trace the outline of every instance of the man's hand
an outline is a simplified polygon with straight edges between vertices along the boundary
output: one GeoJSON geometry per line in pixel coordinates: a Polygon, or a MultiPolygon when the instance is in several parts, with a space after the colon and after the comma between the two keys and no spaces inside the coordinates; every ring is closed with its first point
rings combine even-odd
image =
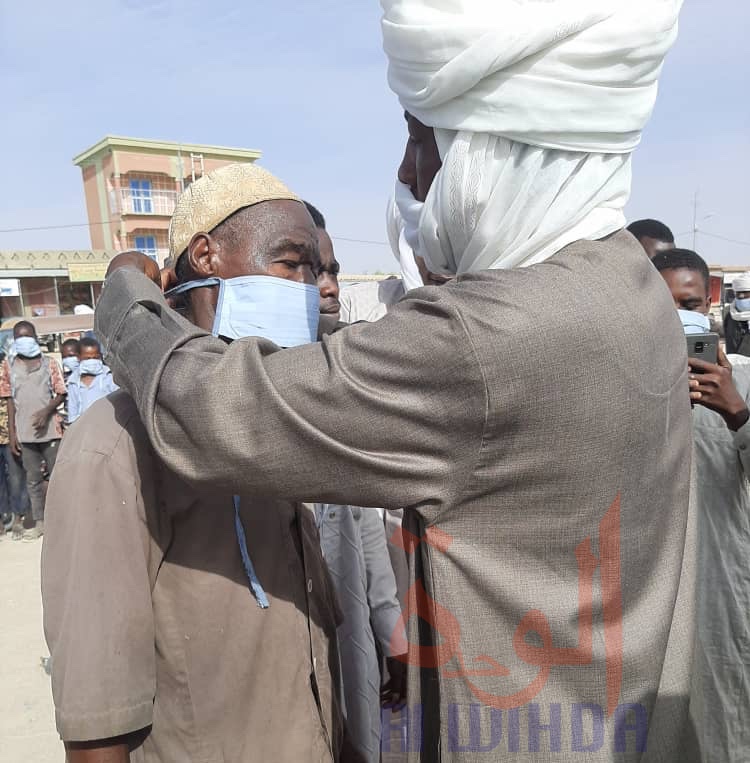
{"type": "Polygon", "coordinates": [[[386,664],[390,679],[381,687],[381,704],[385,707],[390,707],[394,709],[400,709],[406,703],[407,669],[407,655],[402,655],[398,657],[386,657],[386,664]]]}
{"type": "Polygon", "coordinates": [[[170,289],[178,285],[179,281],[176,273],[173,268],[162,268],[160,272],[161,286],[162,290],[166,292],[170,289]]]}
{"type": "Polygon", "coordinates": [[[40,436],[44,433],[51,414],[47,408],[45,408],[33,414],[31,418],[31,423],[37,435],[40,436]]]}
{"type": "Polygon", "coordinates": [[[158,264],[151,258],[139,252],[130,251],[121,253],[114,257],[107,268],[106,276],[109,276],[116,270],[125,268],[137,270],[145,275],[162,289],[162,283],[160,271],[158,264]]]}
{"type": "Polygon", "coordinates": [[[11,451],[13,455],[19,458],[22,456],[22,449],[21,445],[16,436],[14,432],[9,434],[9,441],[11,451]]]}
{"type": "Polygon", "coordinates": [[[732,367],[723,351],[719,349],[718,364],[714,364],[694,358],[689,358],[689,372],[690,394],[691,401],[714,411],[722,416],[730,430],[736,431],[744,425],[750,417],[750,412],[744,400],[735,387],[732,376],[732,367]]]}

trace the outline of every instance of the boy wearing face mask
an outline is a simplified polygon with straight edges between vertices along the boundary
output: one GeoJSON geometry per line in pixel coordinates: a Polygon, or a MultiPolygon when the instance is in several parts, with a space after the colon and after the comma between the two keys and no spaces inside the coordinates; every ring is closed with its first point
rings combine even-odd
{"type": "MultiPolygon", "coordinates": [[[[705,714],[700,745],[714,759],[732,763],[746,760],[750,742],[750,728],[746,716],[750,708],[750,583],[747,576],[747,559],[750,554],[750,419],[750,366],[738,363],[733,366],[721,350],[717,365],[690,358],[690,393],[693,404],[694,464],[698,516],[697,637],[693,695],[705,714]]],[[[700,256],[688,250],[676,250],[656,254],[652,260],[670,289],[686,334],[707,332],[710,304],[708,267],[700,256]]]]}
{"type": "Polygon", "coordinates": [[[79,369],[81,349],[79,340],[75,339],[67,339],[61,346],[61,354],[64,377],[66,384],[72,373],[79,369]]]}
{"type": "Polygon", "coordinates": [[[21,456],[26,471],[27,487],[32,509],[32,520],[23,536],[25,540],[34,540],[43,534],[46,489],[45,482],[52,474],[62,433],[61,423],[56,411],[65,398],[66,390],[62,370],[55,360],[43,355],[33,325],[27,321],[19,321],[14,328],[13,359],[4,361],[0,375],[0,397],[6,398],[8,403],[10,448],[14,455],[21,456]]]}
{"type": "Polygon", "coordinates": [[[80,340],[80,363],[78,369],[71,374],[68,384],[67,421],[70,425],[91,407],[93,403],[118,389],[107,366],[103,363],[101,349],[98,340],[92,337],[85,337],[80,340]]]}

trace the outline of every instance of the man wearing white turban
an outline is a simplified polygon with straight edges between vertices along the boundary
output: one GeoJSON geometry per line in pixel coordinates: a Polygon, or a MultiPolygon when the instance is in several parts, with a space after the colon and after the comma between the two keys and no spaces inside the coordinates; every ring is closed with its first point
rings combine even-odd
{"type": "Polygon", "coordinates": [[[113,262],[97,313],[97,331],[106,341],[109,364],[133,396],[156,449],[172,470],[201,486],[280,498],[404,509],[410,565],[409,733],[404,745],[421,761],[692,761],[701,755],[688,708],[694,613],[694,518],[689,510],[691,426],[684,334],[667,288],[635,239],[621,228],[630,185],[630,155],[653,107],[661,62],[676,34],[679,0],[384,0],[384,37],[392,85],[408,114],[421,211],[418,247],[430,270],[458,276],[451,284],[412,290],[378,323],[354,325],[316,343],[283,351],[265,339],[247,338],[228,345],[183,322],[167,308],[147,260],[121,256],[113,262]],[[214,394],[219,378],[224,383],[221,401],[214,394]]]}

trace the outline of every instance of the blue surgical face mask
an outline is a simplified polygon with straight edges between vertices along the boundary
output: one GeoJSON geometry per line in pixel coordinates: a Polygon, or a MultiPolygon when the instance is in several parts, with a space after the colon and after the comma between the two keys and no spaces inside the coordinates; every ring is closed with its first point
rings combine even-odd
{"type": "Polygon", "coordinates": [[[735,310],[738,312],[750,312],[750,298],[743,299],[735,299],[735,310]]]}
{"type": "Polygon", "coordinates": [[[15,338],[14,345],[15,354],[29,358],[35,358],[41,355],[41,348],[36,339],[32,337],[23,336],[16,339],[15,338]]]}
{"type": "Polygon", "coordinates": [[[62,359],[62,364],[64,369],[69,372],[75,372],[79,367],[80,363],[79,359],[75,356],[68,356],[62,359]]]}
{"type": "Polygon", "coordinates": [[[711,329],[711,325],[708,316],[702,314],[695,311],[690,311],[678,309],[678,313],[686,335],[697,334],[710,333],[711,329]]]}
{"type": "Polygon", "coordinates": [[[212,330],[213,335],[233,340],[253,336],[266,338],[283,348],[293,347],[317,341],[319,317],[319,291],[317,287],[271,276],[247,276],[228,279],[212,278],[185,283],[167,292],[168,298],[201,287],[219,285],[219,293],[214,324],[212,330]]]}
{"type": "Polygon", "coordinates": [[[80,371],[81,375],[89,375],[98,376],[104,372],[104,365],[102,359],[87,359],[80,362],[80,371]]]}

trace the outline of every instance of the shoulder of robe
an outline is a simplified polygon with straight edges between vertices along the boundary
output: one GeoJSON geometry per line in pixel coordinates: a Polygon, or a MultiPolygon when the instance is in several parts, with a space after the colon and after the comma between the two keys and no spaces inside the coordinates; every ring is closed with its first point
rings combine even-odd
{"type": "Polygon", "coordinates": [[[145,455],[151,456],[151,449],[146,431],[141,421],[134,401],[127,392],[120,390],[94,403],[66,432],[63,439],[59,460],[84,459],[88,456],[104,456],[120,467],[127,467],[145,455]]]}

